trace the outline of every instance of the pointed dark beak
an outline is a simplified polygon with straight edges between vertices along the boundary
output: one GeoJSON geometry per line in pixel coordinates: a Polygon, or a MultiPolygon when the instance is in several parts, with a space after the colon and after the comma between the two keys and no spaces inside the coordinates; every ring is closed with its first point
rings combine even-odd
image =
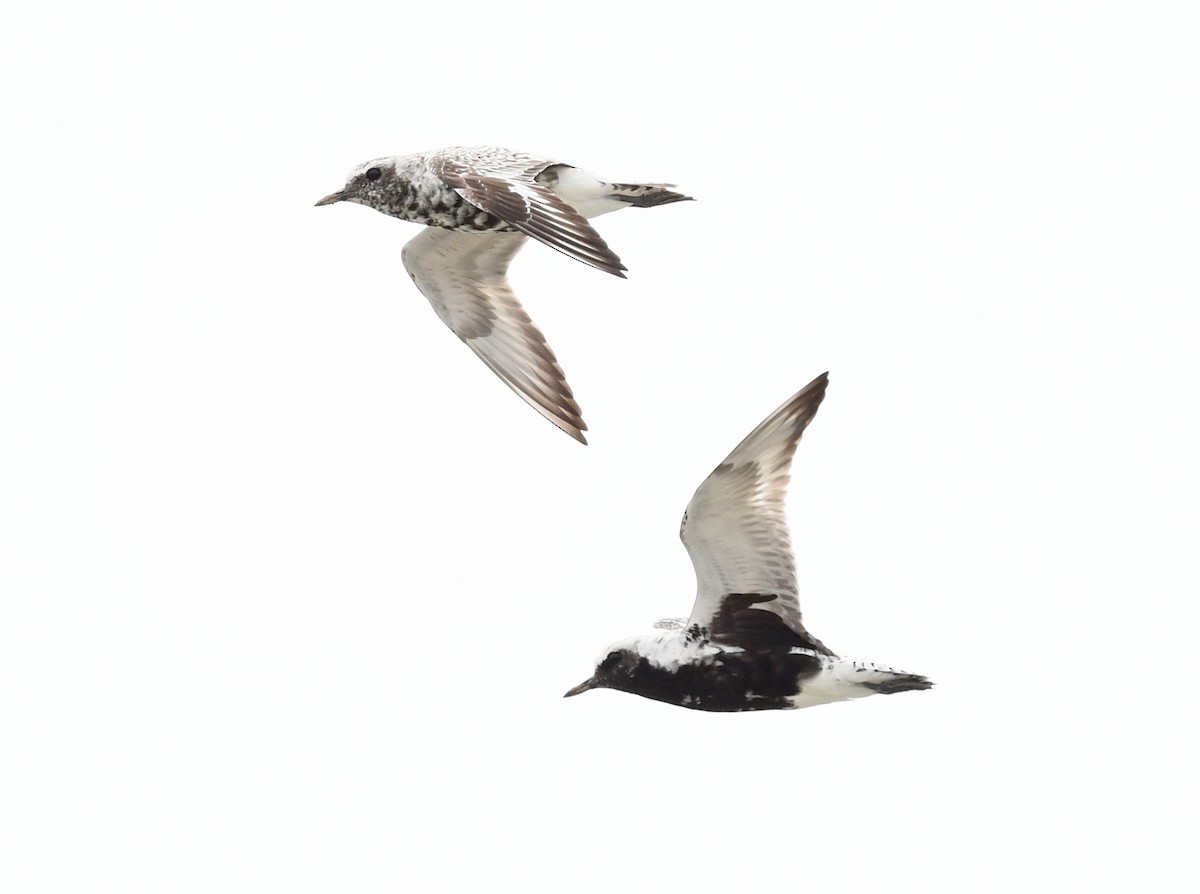
{"type": "Polygon", "coordinates": [[[564,694],[564,698],[578,695],[591,689],[595,688],[596,684],[594,678],[589,678],[589,679],[571,689],[564,694]]]}
{"type": "Polygon", "coordinates": [[[321,206],[335,203],[346,199],[346,193],[344,189],[328,195],[318,201],[314,206],[321,206]]]}

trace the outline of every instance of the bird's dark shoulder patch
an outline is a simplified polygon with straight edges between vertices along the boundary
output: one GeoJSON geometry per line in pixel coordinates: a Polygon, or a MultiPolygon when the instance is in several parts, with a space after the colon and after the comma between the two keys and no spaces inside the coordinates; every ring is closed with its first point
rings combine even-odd
{"type": "Polygon", "coordinates": [[[726,595],[709,628],[710,639],[721,644],[734,645],[753,650],[786,650],[794,648],[807,648],[823,654],[832,654],[830,650],[803,628],[796,629],[783,620],[781,616],[768,610],[754,607],[777,600],[777,594],[758,594],[736,593],[726,595]]]}

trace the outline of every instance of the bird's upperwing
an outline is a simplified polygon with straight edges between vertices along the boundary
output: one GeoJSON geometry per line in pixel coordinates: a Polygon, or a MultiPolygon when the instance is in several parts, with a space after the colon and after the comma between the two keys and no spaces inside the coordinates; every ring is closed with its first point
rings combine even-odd
{"type": "Polygon", "coordinates": [[[557,164],[519,153],[501,150],[481,149],[442,153],[434,163],[434,172],[467,201],[556,250],[596,268],[623,278],[626,268],[604,240],[578,211],[537,179],[539,174],[557,164]]]}
{"type": "Polygon", "coordinates": [[[794,562],[785,519],[785,495],[791,461],[803,433],[824,398],[828,374],[821,375],[781,406],[748,435],[697,489],[684,514],[680,534],[697,574],[697,597],[688,623],[708,630],[711,638],[746,645],[797,644],[828,653],[824,646],[807,634],[801,622],[794,562]]]}
{"type": "Polygon", "coordinates": [[[581,443],[587,443],[583,433],[587,427],[556,357],[511,290],[506,277],[507,266],[527,237],[517,232],[477,233],[428,227],[404,246],[401,260],[421,293],[427,298],[442,321],[479,356],[490,369],[542,415],[581,443]]]}

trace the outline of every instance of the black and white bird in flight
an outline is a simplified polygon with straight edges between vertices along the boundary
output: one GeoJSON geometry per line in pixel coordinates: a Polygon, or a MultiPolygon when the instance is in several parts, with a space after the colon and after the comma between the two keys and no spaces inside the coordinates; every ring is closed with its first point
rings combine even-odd
{"type": "Polygon", "coordinates": [[[824,373],[795,395],[749,434],[697,489],[684,514],[680,535],[697,574],[697,594],[690,619],[658,622],[659,632],[620,640],[603,652],[591,677],[565,694],[570,697],[595,688],[610,688],[693,709],[721,712],[800,708],[871,695],[928,689],[933,685],[926,677],[838,656],[807,631],[802,623],[793,557],[784,514],[785,493],[791,461],[803,433],[824,398],[828,379],[824,373]]]}
{"type": "Polygon", "coordinates": [[[444,323],[502,380],[547,419],[584,444],[587,427],[557,359],[516,298],[506,278],[509,263],[528,237],[601,270],[624,278],[625,266],[586,219],[630,206],[649,207],[691,199],[663,184],[609,183],[575,167],[513,151],[491,147],[455,148],[370,160],[353,169],[342,189],[319,200],[318,206],[347,200],[428,227],[405,245],[401,254],[403,265],[444,323]]]}

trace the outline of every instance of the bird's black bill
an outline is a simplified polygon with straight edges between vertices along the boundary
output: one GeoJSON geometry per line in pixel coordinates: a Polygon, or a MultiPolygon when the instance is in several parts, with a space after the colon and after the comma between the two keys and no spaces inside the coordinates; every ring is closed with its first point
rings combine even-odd
{"type": "Polygon", "coordinates": [[[326,196],[318,201],[314,206],[322,206],[342,201],[346,198],[345,191],[343,190],[326,196]]]}
{"type": "Polygon", "coordinates": [[[563,697],[572,697],[587,691],[595,687],[594,679],[589,679],[566,692],[563,697]]]}

